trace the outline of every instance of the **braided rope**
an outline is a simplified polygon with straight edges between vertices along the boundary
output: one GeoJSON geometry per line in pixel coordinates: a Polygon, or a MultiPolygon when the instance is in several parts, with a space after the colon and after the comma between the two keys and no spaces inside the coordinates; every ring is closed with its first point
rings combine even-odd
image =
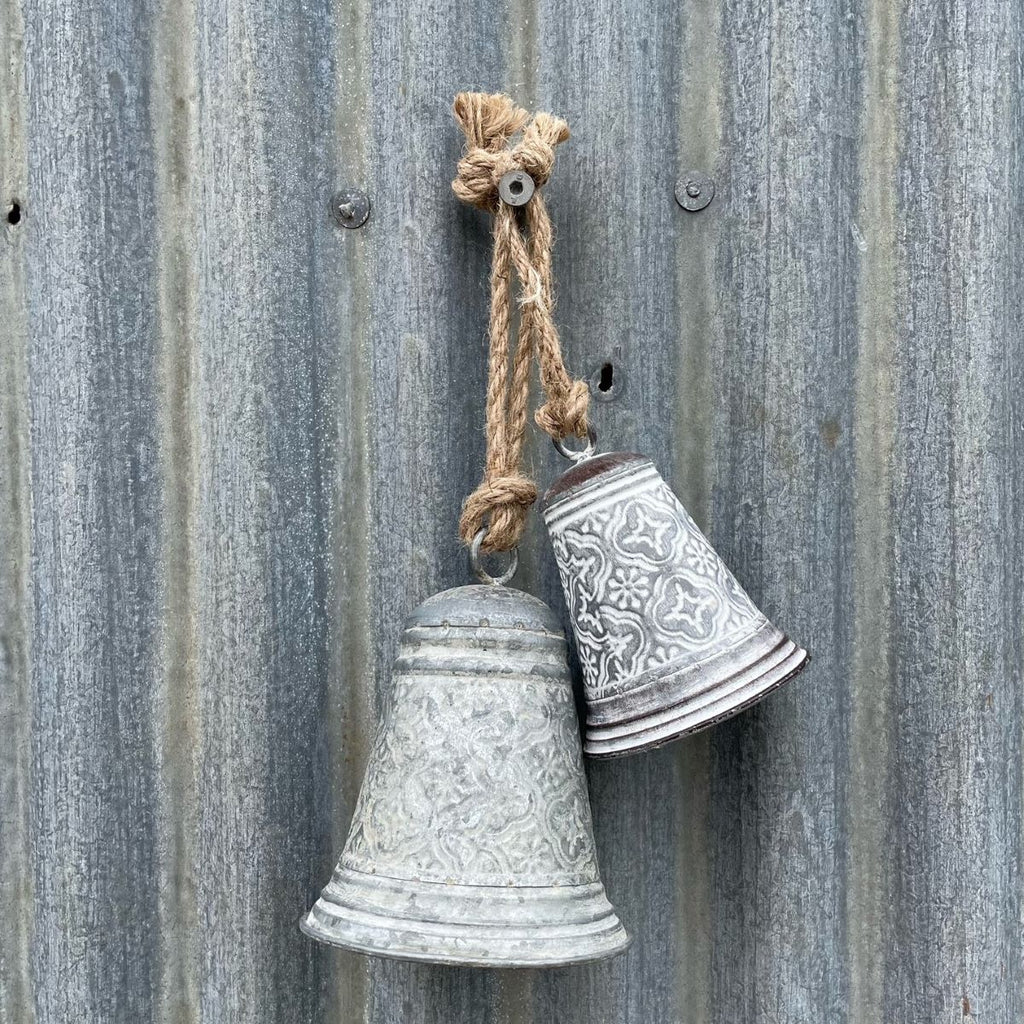
{"type": "Polygon", "coordinates": [[[527,418],[531,367],[536,353],[546,402],[534,413],[537,425],[555,439],[586,435],[589,391],[585,382],[572,379],[566,370],[553,317],[552,226],[540,189],[551,178],[556,146],[570,137],[566,122],[543,112],[530,116],[502,94],[462,93],[455,98],[454,112],[468,143],[451,187],[461,200],[494,216],[489,329],[489,359],[486,407],[486,457],[483,481],[465,501],[458,531],[467,546],[483,526],[488,529],[481,548],[487,552],[513,548],[524,531],[528,510],[537,497],[537,486],[521,470],[527,418]],[[535,192],[524,208],[522,225],[514,209],[500,200],[498,187],[502,177],[512,170],[524,170],[534,180],[535,192]],[[519,284],[520,320],[514,355],[511,350],[513,272],[519,284]],[[518,142],[510,144],[511,137],[521,132],[518,142]]]}

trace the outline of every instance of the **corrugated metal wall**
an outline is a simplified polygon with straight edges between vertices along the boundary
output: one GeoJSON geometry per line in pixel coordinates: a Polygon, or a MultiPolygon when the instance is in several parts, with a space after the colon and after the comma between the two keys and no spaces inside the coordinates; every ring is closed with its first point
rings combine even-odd
{"type": "MultiPolygon", "coordinates": [[[[1024,13],[1006,0],[696,0],[482,3],[245,0],[0,0],[0,611],[0,1021],[581,1023],[1022,1021],[1022,638],[1024,355],[1024,13]],[[581,375],[614,364],[614,400],[594,405],[603,442],[652,454],[755,599],[815,656],[804,675],[754,710],[703,735],[651,754],[589,770],[605,883],[637,941],[623,959],[584,969],[502,973],[377,962],[314,946],[295,927],[340,851],[403,615],[432,591],[467,580],[454,522],[481,463],[488,224],[448,189],[461,144],[448,104],[460,87],[501,88],[572,123],[548,191],[558,234],[559,318],[569,365],[581,375]],[[326,214],[333,191],[363,186],[375,205],[365,228],[343,232],[326,214]],[[671,196],[683,168],[710,172],[718,194],[703,213],[685,214],[671,196]]],[[[550,552],[534,522],[519,581],[561,607],[550,552]]],[[[545,483],[563,467],[536,437],[532,465],[545,483]]]]}

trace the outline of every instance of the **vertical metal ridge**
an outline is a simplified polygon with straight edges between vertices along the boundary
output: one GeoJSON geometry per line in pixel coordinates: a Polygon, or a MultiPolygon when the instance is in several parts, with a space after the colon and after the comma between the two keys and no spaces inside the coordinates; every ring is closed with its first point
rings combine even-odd
{"type": "Polygon", "coordinates": [[[24,237],[28,225],[26,131],[24,80],[24,29],[18,0],[0,0],[0,326],[4,336],[0,348],[0,916],[7,924],[0,932],[0,1020],[31,1024],[35,1020],[31,958],[33,899],[31,847],[31,678],[32,584],[30,562],[31,497],[27,360],[28,324],[24,237]],[[22,208],[20,222],[10,225],[7,214],[15,202],[22,208]]]}
{"type": "Polygon", "coordinates": [[[708,400],[726,402],[729,412],[718,448],[713,542],[767,616],[807,647],[813,660],[807,672],[772,697],[715,729],[712,741],[713,918],[715,947],[731,951],[713,964],[712,1020],[780,1016],[837,1019],[846,1001],[845,918],[833,909],[842,902],[845,837],[842,810],[847,751],[843,712],[851,634],[841,609],[850,586],[842,571],[852,543],[849,373],[854,363],[850,240],[837,230],[857,181],[856,151],[844,138],[855,110],[858,40],[855,23],[818,4],[785,10],[774,4],[725,3],[721,33],[727,39],[728,87],[724,134],[730,155],[722,190],[702,213],[723,218],[731,240],[718,259],[727,333],[720,375],[708,400]]]}
{"type": "Polygon", "coordinates": [[[894,457],[898,400],[894,366],[898,320],[899,222],[897,183],[900,140],[896,100],[902,43],[899,12],[884,0],[870,0],[865,13],[861,127],[857,140],[860,163],[859,189],[849,229],[859,256],[857,306],[857,357],[855,373],[854,455],[853,644],[849,719],[850,771],[847,806],[848,847],[846,873],[845,913],[848,924],[849,1021],[867,1020],[878,1013],[879,993],[886,991],[885,922],[890,902],[888,849],[897,826],[888,787],[894,715],[897,707],[892,678],[897,642],[892,606],[895,557],[894,457]]]}
{"type": "Polygon", "coordinates": [[[200,621],[200,827],[197,893],[205,939],[199,972],[200,1014],[214,1018],[315,1020],[325,1013],[324,960],[296,928],[311,889],[308,871],[319,846],[326,786],[324,705],[328,674],[329,501],[332,486],[324,439],[332,423],[334,333],[319,300],[326,290],[323,241],[329,231],[325,166],[332,130],[332,5],[322,1],[304,7],[270,0],[261,3],[197,4],[199,108],[197,168],[202,178],[198,308],[198,366],[199,502],[196,587],[200,621]]]}
{"type": "Polygon", "coordinates": [[[271,795],[263,784],[268,755],[267,691],[275,626],[271,608],[270,471],[266,421],[269,402],[266,368],[274,290],[266,286],[278,275],[267,219],[274,221],[282,191],[267,163],[267,108],[258,90],[268,88],[257,61],[266,40],[258,23],[265,5],[210,4],[197,0],[196,78],[199,127],[196,168],[201,180],[199,216],[196,362],[198,462],[198,507],[195,548],[199,694],[198,804],[200,809],[195,886],[204,931],[198,973],[199,1019],[256,1019],[258,1006],[269,1016],[278,996],[270,960],[272,914],[265,850],[271,795]],[[233,954],[244,947],[244,960],[233,954]]]}
{"type": "MultiPolygon", "coordinates": [[[[678,212],[679,234],[675,251],[679,365],[672,417],[679,443],[674,446],[674,473],[680,498],[702,531],[710,538],[717,511],[714,501],[716,445],[727,410],[710,399],[724,354],[721,340],[725,332],[718,286],[719,263],[729,243],[721,205],[729,199],[723,131],[723,115],[729,115],[724,80],[725,55],[722,34],[722,4],[683,4],[679,59],[680,76],[675,130],[678,138],[677,176],[692,168],[709,176],[727,189],[717,203],[694,215],[678,212]]],[[[711,812],[712,735],[704,732],[674,746],[679,821],[683,822],[673,875],[676,897],[676,943],[680,952],[675,977],[678,1020],[706,1021],[712,1014],[713,913],[711,812]]]]}
{"type": "MultiPolygon", "coordinates": [[[[531,112],[545,110],[559,117],[563,114],[552,103],[544,82],[540,81],[540,57],[542,50],[542,0],[508,0],[498,26],[498,45],[501,56],[501,72],[490,81],[474,83],[486,92],[505,91],[519,106],[531,112]]],[[[548,551],[548,541],[539,516],[529,515],[518,545],[519,566],[515,583],[549,600],[552,595],[544,593],[544,566],[548,551]]],[[[525,465],[545,468],[551,460],[552,448],[549,436],[534,427],[533,416],[529,416],[523,452],[525,465]]],[[[512,1006],[525,1006],[523,985],[517,984],[507,1000],[503,990],[511,979],[506,971],[498,979],[502,992],[498,999],[507,1012],[501,1024],[521,1024],[517,1019],[507,1018],[512,1006]]],[[[552,180],[544,191],[549,192],[566,171],[566,155],[574,139],[557,148],[552,180]]],[[[480,281],[486,281],[490,262],[490,234],[485,237],[487,248],[479,254],[480,281]]],[[[540,404],[539,380],[532,382],[530,398],[531,409],[540,404]]],[[[553,244],[556,277],[559,263],[559,239],[556,231],[553,244]]],[[[539,493],[544,493],[544,469],[535,470],[539,493]]],[[[486,344],[486,311],[480,322],[480,333],[486,344]]],[[[584,366],[568,368],[578,376],[585,376],[584,366]]],[[[556,296],[555,323],[560,322],[556,296]]],[[[475,469],[482,472],[482,456],[475,469]]]]}
{"type": "Polygon", "coordinates": [[[1021,765],[1024,706],[1018,661],[1007,638],[1020,635],[1020,622],[1002,573],[1021,510],[1007,503],[1007,491],[1022,467],[1018,441],[1007,439],[1015,407],[1006,384],[1014,339],[1019,337],[1020,247],[1012,237],[1005,197],[1019,196],[1023,141],[1020,99],[1024,76],[1020,58],[1024,16],[1019,4],[979,9],[965,4],[955,7],[962,56],[957,74],[948,77],[948,111],[939,136],[954,159],[945,213],[949,226],[949,258],[946,264],[954,368],[951,391],[950,509],[953,562],[950,571],[952,606],[947,639],[957,694],[947,706],[959,708],[956,784],[949,785],[947,801],[955,807],[960,844],[949,852],[953,891],[963,913],[962,931],[956,938],[961,1007],[965,998],[974,1017],[1013,1020],[1022,1017],[1022,994],[1007,982],[1003,963],[1023,963],[1021,874],[1024,867],[1021,765]]]}
{"type": "MultiPolygon", "coordinates": [[[[773,156],[769,93],[774,86],[772,50],[778,43],[772,3],[727,2],[719,4],[722,59],[721,139],[723,163],[714,201],[693,219],[714,217],[728,242],[716,254],[715,279],[721,336],[707,400],[717,404],[709,539],[759,606],[765,593],[764,536],[767,507],[764,478],[767,362],[774,338],[768,334],[770,300],[774,293],[770,260],[772,204],[768,169],[773,156]]],[[[762,1008],[757,1003],[761,980],[759,951],[772,940],[770,922],[760,912],[761,894],[766,888],[785,914],[788,904],[765,877],[758,845],[777,850],[779,828],[763,787],[780,750],[772,747],[764,723],[772,717],[770,708],[750,713],[716,728],[710,736],[709,815],[711,943],[714,950],[729,949],[729,956],[711,958],[709,1021],[755,1020],[762,1008]]],[[[800,639],[813,649],[815,630],[807,630],[800,639]]],[[[770,1012],[778,1009],[779,997],[765,997],[770,1012]]],[[[791,704],[793,691],[779,699],[791,704]]]]}
{"type": "MultiPolygon", "coordinates": [[[[1018,271],[1024,266],[1024,211],[1019,204],[1009,205],[1004,248],[1000,262],[1001,316],[1004,327],[1000,390],[1004,414],[999,429],[1002,451],[1009,456],[1009,472],[999,467],[998,478],[1001,484],[1002,563],[999,568],[1003,591],[1003,617],[1007,632],[1001,658],[1004,681],[1016,699],[1009,702],[1010,717],[1004,720],[1003,749],[991,752],[996,761],[1006,766],[1005,798],[994,798],[994,822],[1004,815],[1004,831],[1000,835],[1008,854],[1002,864],[995,860],[992,883],[1003,900],[1002,920],[1010,953],[1001,956],[1008,964],[1024,962],[1024,930],[1018,925],[1024,918],[1024,758],[1021,722],[1024,717],[1022,703],[1024,672],[1024,589],[1020,584],[1024,553],[1024,523],[1019,511],[1024,507],[1024,463],[1019,454],[1024,422],[1024,347],[1019,344],[1024,335],[1024,292],[1018,271]]],[[[1014,103],[1017,144],[1008,148],[1005,174],[996,187],[1006,186],[1009,195],[1024,195],[1024,68],[1019,61],[1014,64],[1009,88],[1002,93],[1002,101],[1014,103]]],[[[1004,982],[1003,1011],[1010,1020],[1024,1019],[1024,971],[1004,982]]],[[[1010,27],[1018,40],[1024,32],[1024,13],[1017,7],[1010,27]]],[[[995,710],[995,696],[989,710],[995,710]]]]}
{"type": "MultiPolygon", "coordinates": [[[[334,75],[332,86],[333,138],[327,141],[327,192],[344,186],[367,189],[373,207],[367,224],[358,231],[343,231],[324,220],[318,253],[323,265],[317,270],[323,295],[319,308],[326,344],[326,380],[333,416],[325,424],[323,462],[330,487],[325,489],[330,574],[327,585],[329,658],[322,699],[326,739],[323,765],[326,788],[314,834],[319,843],[307,887],[307,907],[317,898],[343,848],[377,724],[374,696],[374,637],[368,625],[374,620],[371,602],[373,509],[370,501],[373,455],[370,410],[373,267],[379,247],[387,245],[378,228],[379,209],[390,200],[373,187],[371,6],[368,0],[332,5],[331,41],[334,75]]],[[[321,947],[314,952],[326,978],[325,1016],[341,1021],[362,1021],[368,1018],[368,958],[333,954],[321,947]]]]}
{"type": "Polygon", "coordinates": [[[197,173],[197,91],[195,46],[197,26],[195,0],[165,0],[158,9],[151,58],[150,104],[154,138],[157,209],[156,253],[159,320],[158,353],[160,479],[162,484],[162,519],[158,606],[162,614],[161,647],[153,710],[161,778],[159,790],[160,870],[158,887],[160,962],[158,1017],[169,1024],[185,1024],[199,1020],[198,966],[203,940],[196,890],[200,819],[198,750],[200,677],[197,650],[201,625],[196,601],[199,453],[197,424],[198,278],[196,239],[200,236],[199,205],[201,182],[197,173]]]}
{"type": "MultiPolygon", "coordinates": [[[[422,599],[447,586],[469,582],[465,551],[457,537],[458,514],[464,497],[475,486],[482,463],[489,223],[486,216],[459,203],[449,187],[464,142],[451,114],[451,101],[457,90],[478,87],[495,92],[507,72],[501,38],[508,7],[496,0],[461,7],[456,16],[438,8],[428,10],[391,0],[374,8],[368,35],[372,75],[372,193],[374,197],[369,380],[367,407],[370,442],[370,617],[368,628],[375,656],[373,677],[366,680],[375,700],[387,684],[405,615],[422,599]]],[[[442,1019],[455,1024],[491,1024],[498,982],[491,972],[371,961],[368,967],[366,1018],[376,1020],[399,1014],[412,1024],[442,1019]]]]}
{"type": "Polygon", "coordinates": [[[1007,216],[1006,191],[1019,181],[1020,12],[1003,4],[956,4],[931,12],[911,6],[902,21],[899,176],[900,273],[896,366],[897,420],[894,620],[900,646],[892,677],[900,714],[893,720],[892,804],[903,834],[918,840],[892,845],[885,945],[902,953],[886,964],[886,987],[901,1005],[915,1005],[920,1017],[960,1014],[1010,1020],[1020,1008],[1020,885],[1011,890],[1009,872],[1020,872],[1020,776],[1005,766],[1020,760],[1020,667],[1004,660],[1014,604],[1002,587],[1008,537],[1002,488],[1021,465],[1017,443],[1004,447],[1014,407],[1002,385],[1020,339],[1019,274],[1007,216]],[[940,68],[932,57],[939,49],[951,56],[940,68]],[[1016,958],[1018,970],[1009,985],[1006,965],[1016,958]]]}
{"type": "Polygon", "coordinates": [[[33,620],[32,655],[32,809],[35,934],[31,950],[36,1012],[40,1019],[147,1019],[153,1016],[159,919],[149,894],[157,871],[156,787],[151,696],[159,626],[154,581],[159,529],[154,386],[155,337],[153,157],[144,82],[152,24],[149,5],[77,5],[52,9],[24,3],[28,187],[25,250],[28,293],[28,368],[31,441],[33,620]]]}

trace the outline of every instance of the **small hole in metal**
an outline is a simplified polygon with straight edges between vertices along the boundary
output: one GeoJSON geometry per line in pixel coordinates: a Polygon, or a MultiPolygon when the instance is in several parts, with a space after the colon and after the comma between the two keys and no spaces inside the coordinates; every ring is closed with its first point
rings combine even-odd
{"type": "Polygon", "coordinates": [[[614,385],[614,369],[612,364],[609,362],[602,365],[600,372],[598,384],[598,389],[603,393],[607,393],[611,391],[614,385]]]}
{"type": "Polygon", "coordinates": [[[519,179],[513,179],[509,184],[509,191],[514,195],[520,195],[523,191],[523,182],[519,179]]]}
{"type": "Polygon", "coordinates": [[[19,202],[13,201],[7,213],[7,222],[11,225],[17,225],[21,219],[21,210],[19,202]]]}

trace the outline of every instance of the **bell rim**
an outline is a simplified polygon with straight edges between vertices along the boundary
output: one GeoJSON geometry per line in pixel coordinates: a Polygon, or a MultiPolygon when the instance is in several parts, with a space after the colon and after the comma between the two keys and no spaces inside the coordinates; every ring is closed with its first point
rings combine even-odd
{"type": "Polygon", "coordinates": [[[517,887],[446,885],[373,875],[339,866],[314,905],[299,921],[299,930],[315,940],[364,955],[417,962],[492,968],[558,967],[607,959],[625,951],[632,941],[600,881],[579,885],[517,887]],[[501,913],[471,921],[471,913],[492,905],[482,901],[490,890],[503,893],[510,907],[533,895],[551,903],[547,920],[526,917],[516,924],[502,918],[501,913]],[[406,903],[388,902],[389,893],[376,887],[390,881],[396,892],[406,892],[406,903]],[[459,921],[458,901],[466,900],[460,909],[467,919],[459,921]],[[577,952],[565,951],[576,941],[577,952]]]}
{"type": "Polygon", "coordinates": [[[501,970],[554,968],[576,966],[608,960],[625,953],[632,945],[634,936],[623,928],[625,938],[616,946],[600,952],[556,959],[508,959],[504,960],[462,957],[455,954],[450,955],[409,952],[397,952],[367,945],[339,941],[333,937],[309,927],[305,915],[299,920],[299,929],[307,937],[333,948],[355,953],[362,956],[398,961],[460,967],[501,970]]]}
{"type": "Polygon", "coordinates": [[[668,662],[645,669],[631,678],[628,686],[600,696],[587,689],[587,723],[593,727],[620,726],[632,721],[640,721],[675,706],[713,692],[744,673],[750,674],[750,683],[759,680],[793,651],[786,646],[799,647],[763,614],[753,628],[735,638],[729,643],[693,659],[685,653],[668,662]],[[681,690],[680,680],[710,675],[710,682],[694,687],[691,682],[681,690]]]}
{"type": "Polygon", "coordinates": [[[585,757],[595,760],[607,760],[653,750],[708,729],[745,711],[796,677],[812,660],[809,653],[780,632],[780,647],[790,644],[792,648],[772,667],[743,684],[730,686],[730,682],[744,673],[743,669],[718,682],[699,695],[707,698],[694,709],[693,694],[685,696],[678,701],[642,715],[627,716],[597,725],[587,722],[583,745],[585,757]],[[745,691],[740,701],[712,710],[738,690],[745,691]],[[638,726],[625,734],[621,728],[627,724],[638,726]],[[778,675],[779,665],[786,665],[785,671],[778,675]]]}

